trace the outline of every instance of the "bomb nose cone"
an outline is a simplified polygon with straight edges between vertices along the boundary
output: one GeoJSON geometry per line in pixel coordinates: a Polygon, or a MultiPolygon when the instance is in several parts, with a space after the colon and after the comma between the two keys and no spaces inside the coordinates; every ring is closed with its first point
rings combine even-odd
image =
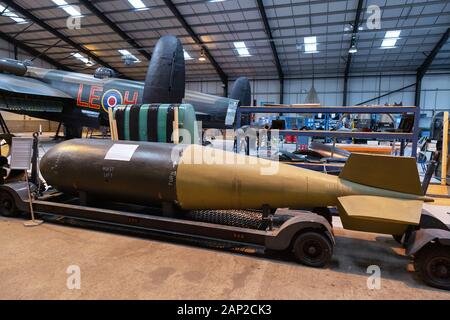
{"type": "MultiPolygon", "coordinates": [[[[73,139],[58,144],[46,152],[40,161],[40,169],[42,176],[46,179],[47,184],[51,185],[55,185],[60,177],[65,175],[62,166],[64,163],[64,158],[66,158],[66,154],[71,150],[76,150],[79,146],[83,139],[73,139]]],[[[76,169],[75,164],[72,169],[76,169]]],[[[76,159],[73,163],[76,164],[76,159]]]]}
{"type": "Polygon", "coordinates": [[[122,141],[74,139],[61,143],[54,147],[42,158],[40,167],[42,175],[48,184],[65,193],[76,195],[81,192],[85,193],[95,198],[99,198],[111,201],[120,201],[133,203],[154,204],[160,204],[164,202],[174,202],[176,187],[175,182],[177,166],[172,159],[177,160],[174,155],[182,151],[183,146],[161,143],[147,143],[122,141]]]}

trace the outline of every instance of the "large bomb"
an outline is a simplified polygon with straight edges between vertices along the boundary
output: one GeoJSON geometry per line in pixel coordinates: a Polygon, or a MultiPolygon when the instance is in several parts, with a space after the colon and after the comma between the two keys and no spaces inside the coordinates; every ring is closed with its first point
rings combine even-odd
{"type": "Polygon", "coordinates": [[[344,223],[352,229],[396,234],[399,228],[419,222],[423,201],[428,200],[422,194],[414,159],[353,154],[339,177],[299,168],[267,160],[244,156],[196,145],[179,145],[159,143],[76,139],[60,143],[46,153],[41,162],[41,172],[47,183],[64,192],[75,194],[83,192],[91,196],[115,201],[153,205],[171,203],[183,210],[202,209],[259,209],[265,206],[272,208],[306,208],[338,206],[344,223]],[[394,170],[397,178],[400,174],[406,182],[400,182],[390,178],[394,170]],[[360,224],[368,221],[376,222],[370,230],[360,224]],[[365,176],[360,175],[365,170],[365,176]],[[378,174],[383,169],[383,175],[378,174]]]}

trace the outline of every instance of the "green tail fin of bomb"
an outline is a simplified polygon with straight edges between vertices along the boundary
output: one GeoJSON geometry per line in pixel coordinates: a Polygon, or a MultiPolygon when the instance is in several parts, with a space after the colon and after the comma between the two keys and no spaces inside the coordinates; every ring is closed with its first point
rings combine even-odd
{"type": "Polygon", "coordinates": [[[338,207],[340,215],[344,228],[352,230],[387,234],[400,235],[404,233],[409,225],[419,225],[423,202],[419,200],[409,200],[372,196],[345,196],[338,198],[338,207]]]}
{"type": "Polygon", "coordinates": [[[356,183],[372,187],[409,194],[419,195],[423,195],[415,159],[413,158],[363,154],[352,153],[338,178],[356,183]]]}

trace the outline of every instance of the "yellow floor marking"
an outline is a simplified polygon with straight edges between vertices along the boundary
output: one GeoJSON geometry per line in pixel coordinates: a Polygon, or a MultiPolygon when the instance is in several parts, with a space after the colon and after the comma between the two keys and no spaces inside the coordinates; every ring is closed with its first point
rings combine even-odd
{"type": "Polygon", "coordinates": [[[432,205],[446,206],[450,206],[450,198],[434,198],[434,202],[427,203],[427,204],[432,205]]]}
{"type": "Polygon", "coordinates": [[[450,190],[449,186],[444,186],[436,184],[430,184],[427,191],[428,194],[441,195],[450,195],[450,190]]]}

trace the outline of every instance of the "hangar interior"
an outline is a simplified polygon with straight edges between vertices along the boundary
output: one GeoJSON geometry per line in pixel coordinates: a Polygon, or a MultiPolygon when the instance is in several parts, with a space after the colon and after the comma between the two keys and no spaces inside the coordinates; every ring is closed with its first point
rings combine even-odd
{"type": "MultiPolygon", "coordinates": [[[[33,132],[44,131],[35,160],[42,170],[34,175],[37,187],[34,210],[53,217],[33,230],[23,229],[21,219],[0,217],[0,243],[4,243],[2,275],[19,263],[24,271],[12,276],[0,276],[1,298],[26,299],[180,299],[449,299],[450,253],[450,190],[448,186],[448,112],[450,108],[450,2],[445,0],[82,0],[0,0],[0,90],[1,114],[11,134],[30,137],[33,132]],[[228,120],[233,93],[241,76],[248,79],[250,104],[235,106],[234,122],[213,129],[239,129],[248,125],[281,132],[276,158],[288,157],[278,176],[266,179],[263,174],[251,178],[256,166],[236,166],[233,172],[219,166],[208,169],[177,166],[175,191],[156,185],[155,199],[167,197],[192,217],[180,227],[216,241],[219,233],[214,225],[229,224],[239,228],[223,246],[208,242],[197,247],[196,240],[184,242],[172,234],[168,241],[157,236],[130,236],[127,231],[110,232],[62,226],[55,217],[59,214],[75,219],[111,220],[109,206],[91,212],[89,190],[81,190],[81,171],[94,180],[95,172],[81,166],[96,161],[86,156],[115,147],[109,142],[53,142],[53,135],[66,120],[36,117],[7,101],[8,86],[32,77],[28,90],[44,85],[57,93],[49,100],[39,94],[43,110],[58,99],[72,99],[77,109],[104,109],[112,140],[133,140],[132,105],[141,105],[151,111],[153,103],[178,103],[182,101],[141,101],[141,94],[126,103],[128,95],[119,94],[124,110],[117,101],[111,107],[108,92],[122,90],[113,86],[107,91],[108,76],[94,77],[99,72],[108,72],[145,96],[152,64],[159,54],[158,46],[167,34],[177,37],[182,48],[184,105],[192,105],[198,118],[209,112],[197,109],[195,101],[213,100],[211,113],[218,112],[220,102],[228,107],[221,124],[228,120]],[[276,222],[272,210],[304,223],[303,213],[290,216],[285,209],[308,209],[327,238],[327,251],[335,251],[329,267],[322,269],[309,268],[261,250],[282,247],[271,235],[283,232],[285,217],[276,222]],[[445,244],[431,253],[420,255],[422,264],[439,251],[438,272],[416,282],[410,258],[418,260],[420,249],[414,239],[431,229],[441,231],[428,242],[445,244]],[[57,202],[52,209],[40,191],[41,179],[53,181],[61,192],[76,188],[79,204],[57,202]],[[383,290],[366,289],[367,267],[379,263],[383,271],[383,290]],[[66,288],[66,267],[79,264],[85,275],[82,288],[66,288]],[[75,173],[69,163],[62,174],[52,166],[57,151],[81,162],[75,173]],[[188,224],[212,212],[208,232],[188,224]],[[317,187],[303,187],[289,180],[295,177],[312,184],[316,176],[310,168],[327,176],[317,180],[317,187]],[[424,211],[439,220],[433,228],[422,226],[424,211]],[[294,192],[315,193],[303,208],[294,192]],[[240,225],[239,219],[253,222],[258,215],[258,231],[240,225]],[[326,157],[311,146],[316,142],[326,145],[326,157]],[[50,70],[87,74],[93,77],[68,76],[50,70]],[[342,192],[331,201],[326,192],[334,188],[342,192]],[[350,117],[350,125],[338,127],[353,111],[361,116],[350,117]],[[258,244],[258,248],[237,248],[241,242],[258,244]],[[116,271],[119,284],[105,275],[116,271]],[[381,114],[396,114],[383,123],[381,114]],[[59,183],[57,173],[72,181],[59,183]],[[204,185],[214,177],[218,186],[204,185]],[[65,90],[64,81],[77,87],[65,90]],[[86,99],[83,91],[89,85],[91,89],[86,99]],[[361,202],[372,209],[362,212],[361,202]],[[366,114],[358,107],[373,108],[366,114]],[[412,120],[409,130],[401,127],[412,120]],[[23,248],[38,242],[34,249],[23,248]],[[7,68],[13,64],[21,70],[1,68],[7,68]],[[44,267],[34,272],[37,263],[44,267]],[[319,159],[309,157],[319,152],[319,159]],[[230,183],[230,176],[240,181],[230,183]],[[76,148],[81,154],[69,153],[76,148]],[[298,167],[305,171],[291,171],[298,167]]],[[[105,153],[117,161],[130,161],[137,150],[157,154],[158,161],[166,161],[169,148],[136,145],[134,151],[124,147],[121,155],[105,153]]],[[[261,149],[259,136],[255,146],[249,140],[234,138],[226,149],[246,158],[261,149]]],[[[114,220],[115,225],[153,229],[156,220],[128,216],[128,222],[114,220]]],[[[157,123],[157,142],[180,142],[160,137],[178,130],[178,117],[171,131],[157,123]]],[[[283,251],[293,251],[296,260],[306,259],[296,248],[300,230],[283,251]]],[[[176,50],[171,61],[160,59],[171,66],[170,90],[176,86],[176,50]]],[[[175,232],[166,213],[174,207],[160,201],[166,229],[175,232]]],[[[121,200],[116,189],[95,194],[121,200]]],[[[102,176],[107,183],[115,174],[102,167],[102,176]]],[[[30,195],[30,207],[19,201],[25,209],[34,212],[30,195]]],[[[32,99],[35,93],[27,91],[24,99],[32,99]]],[[[274,160],[268,141],[264,148],[274,160]]],[[[143,137],[142,128],[133,135],[143,137]]],[[[12,92],[20,95],[19,84],[12,92]]],[[[190,109],[185,110],[185,127],[190,109]]],[[[215,139],[207,142],[217,148],[215,139]]],[[[181,239],[193,235],[186,231],[181,239]]],[[[167,174],[165,165],[159,175],[167,174]]]]}
{"type": "MultiPolygon", "coordinates": [[[[436,46],[449,27],[449,4],[445,1],[381,1],[361,2],[365,10],[358,11],[358,1],[263,1],[266,21],[262,18],[258,1],[186,1],[152,1],[144,6],[150,10],[137,10],[126,1],[90,1],[90,6],[84,1],[69,3],[79,7],[83,16],[80,29],[66,29],[67,12],[51,1],[14,1],[28,13],[22,17],[31,20],[29,24],[3,16],[0,49],[1,56],[21,60],[30,59],[28,48],[36,49],[51,60],[32,57],[33,65],[48,68],[58,68],[51,61],[57,61],[70,70],[93,74],[98,65],[108,65],[129,78],[144,81],[151,52],[160,36],[169,33],[179,37],[190,57],[186,62],[187,88],[211,94],[223,95],[224,78],[229,88],[235,78],[244,75],[251,79],[252,97],[257,106],[266,103],[302,104],[311,88],[313,74],[315,79],[314,84],[321,104],[329,106],[355,105],[393,91],[398,91],[373,101],[380,105],[404,102],[403,105],[415,105],[416,72],[436,46]],[[369,5],[377,5],[382,8],[382,29],[370,30],[365,23],[372,13],[366,10],[369,5]],[[382,49],[381,45],[387,30],[401,30],[400,36],[394,48],[382,49]],[[89,66],[72,56],[79,50],[71,44],[85,47],[85,52],[92,51],[92,56],[84,53],[84,58],[103,61],[89,66]],[[304,51],[304,37],[317,36],[318,52],[311,54],[304,51]],[[120,51],[128,49],[140,62],[130,67],[125,66],[120,51]],[[247,58],[238,55],[234,42],[245,42],[250,54],[247,58]],[[202,54],[202,44],[205,44],[215,62],[198,60],[202,54]],[[354,34],[357,38],[357,53],[349,60],[348,53],[354,34]],[[347,102],[343,100],[344,83],[347,77],[347,102]],[[356,34],[351,30],[356,21],[361,21],[356,34]],[[284,79],[284,89],[280,91],[280,79],[284,79]],[[173,14],[175,10],[180,14],[183,22],[173,14]],[[270,35],[265,31],[266,23],[270,30],[270,35]],[[92,3],[97,10],[89,11],[92,3]],[[37,18],[41,23],[30,23],[37,18]]],[[[449,45],[447,41],[439,50],[422,82],[420,107],[427,116],[433,116],[434,111],[448,108],[450,84],[448,75],[449,45]]],[[[9,115],[5,119],[18,120],[22,118],[9,115]]]]}

